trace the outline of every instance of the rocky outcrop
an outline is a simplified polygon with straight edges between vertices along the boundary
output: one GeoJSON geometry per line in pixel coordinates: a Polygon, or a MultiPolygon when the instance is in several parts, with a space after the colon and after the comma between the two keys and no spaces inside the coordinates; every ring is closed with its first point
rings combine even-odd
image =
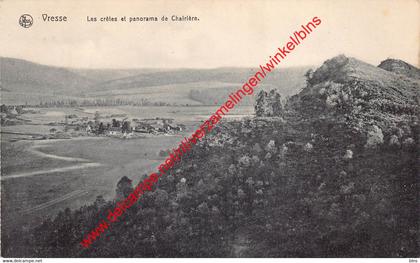
{"type": "Polygon", "coordinates": [[[403,75],[407,77],[416,79],[420,79],[420,69],[417,68],[401,60],[395,59],[386,59],[379,64],[378,67],[388,71],[393,72],[397,74],[403,75]]]}
{"type": "MultiPolygon", "coordinates": [[[[300,103],[295,106],[296,110],[311,120],[328,119],[332,122],[345,124],[348,129],[364,137],[365,143],[372,146],[372,142],[389,141],[394,134],[402,141],[413,136],[412,126],[417,124],[418,120],[420,92],[419,81],[389,72],[355,59],[341,55],[328,60],[316,70],[308,80],[308,86],[297,96],[300,103]],[[383,133],[381,140],[372,140],[373,130],[375,134],[383,133]]],[[[399,65],[407,65],[399,61],[399,65]]],[[[390,65],[384,62],[383,66],[390,65]]],[[[392,140],[395,145],[395,137],[392,140]]],[[[419,70],[411,66],[415,70],[419,70]]]]}

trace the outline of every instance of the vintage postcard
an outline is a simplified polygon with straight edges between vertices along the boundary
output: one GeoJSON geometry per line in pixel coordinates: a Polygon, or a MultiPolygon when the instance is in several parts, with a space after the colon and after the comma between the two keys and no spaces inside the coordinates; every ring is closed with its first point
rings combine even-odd
{"type": "Polygon", "coordinates": [[[90,258],[97,263],[102,258],[390,258],[415,263],[420,255],[419,231],[420,47],[420,2],[413,0],[396,1],[268,0],[184,0],[128,1],[0,0],[1,190],[1,255],[5,262],[40,262],[54,258],[90,258]],[[39,261],[22,261],[21,257],[39,261]]]}

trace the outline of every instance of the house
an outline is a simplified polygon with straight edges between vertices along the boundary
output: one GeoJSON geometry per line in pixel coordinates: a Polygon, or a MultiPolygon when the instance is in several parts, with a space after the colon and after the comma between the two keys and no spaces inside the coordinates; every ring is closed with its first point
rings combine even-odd
{"type": "Polygon", "coordinates": [[[127,133],[128,132],[124,132],[122,135],[123,138],[131,138],[133,135],[133,130],[131,130],[131,131],[127,133]]]}
{"type": "Polygon", "coordinates": [[[121,128],[119,127],[110,127],[107,134],[110,135],[116,135],[121,134],[121,128]]]}
{"type": "Polygon", "coordinates": [[[161,126],[165,125],[169,123],[172,123],[174,119],[170,118],[161,118],[157,117],[154,119],[144,119],[141,121],[148,123],[152,125],[156,125],[161,126]]]}
{"type": "Polygon", "coordinates": [[[135,132],[149,133],[150,132],[156,129],[150,124],[145,122],[138,122],[134,129],[135,132]]]}
{"type": "Polygon", "coordinates": [[[8,112],[13,115],[18,115],[18,113],[15,106],[13,106],[13,108],[8,112]]]}
{"type": "Polygon", "coordinates": [[[166,130],[167,128],[167,130],[178,131],[182,131],[182,128],[178,126],[169,125],[168,123],[166,130]]]}
{"type": "Polygon", "coordinates": [[[92,128],[91,125],[88,124],[86,127],[86,131],[87,133],[91,133],[92,132],[92,128]]]}

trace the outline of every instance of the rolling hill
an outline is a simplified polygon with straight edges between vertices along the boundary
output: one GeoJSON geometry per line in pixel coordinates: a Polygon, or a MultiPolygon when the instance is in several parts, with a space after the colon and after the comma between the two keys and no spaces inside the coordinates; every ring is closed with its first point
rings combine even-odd
{"type": "Polygon", "coordinates": [[[26,102],[30,104],[36,104],[43,100],[50,100],[77,97],[77,93],[85,89],[94,83],[91,79],[79,75],[63,68],[47,66],[18,59],[0,57],[1,104],[25,104],[26,102]]]}
{"type": "MultiPolygon", "coordinates": [[[[212,105],[226,99],[226,95],[238,88],[251,76],[255,73],[256,69],[250,68],[185,69],[78,69],[47,66],[23,60],[10,58],[0,58],[2,103],[7,104],[38,104],[42,101],[67,100],[117,99],[134,102],[146,99],[151,102],[164,102],[169,104],[186,105],[212,105]]],[[[288,68],[274,71],[265,78],[260,87],[264,89],[277,89],[284,95],[294,95],[305,86],[304,74],[310,67],[299,67],[297,68],[288,68]]],[[[253,98],[244,102],[246,104],[253,104],[253,98]]]]}
{"type": "Polygon", "coordinates": [[[77,93],[94,83],[91,79],[72,72],[64,68],[47,66],[23,60],[10,58],[0,58],[1,77],[3,89],[9,92],[49,93],[66,94],[68,95],[77,93]]]}

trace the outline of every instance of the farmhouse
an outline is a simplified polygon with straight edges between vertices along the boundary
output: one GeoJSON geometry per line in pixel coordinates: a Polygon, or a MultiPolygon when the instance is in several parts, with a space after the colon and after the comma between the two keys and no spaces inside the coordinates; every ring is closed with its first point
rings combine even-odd
{"type": "Polygon", "coordinates": [[[119,127],[110,127],[107,132],[108,135],[116,135],[121,134],[121,128],[119,127]]]}

